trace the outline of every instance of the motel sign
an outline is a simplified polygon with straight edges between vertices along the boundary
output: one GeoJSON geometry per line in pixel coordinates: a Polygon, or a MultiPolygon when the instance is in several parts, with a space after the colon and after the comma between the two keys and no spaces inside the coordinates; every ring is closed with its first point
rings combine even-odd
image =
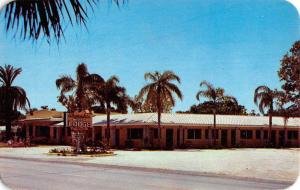
{"type": "Polygon", "coordinates": [[[67,126],[71,128],[73,130],[87,130],[87,129],[92,127],[92,115],[88,113],[76,112],[72,113],[67,113],[67,126]]]}

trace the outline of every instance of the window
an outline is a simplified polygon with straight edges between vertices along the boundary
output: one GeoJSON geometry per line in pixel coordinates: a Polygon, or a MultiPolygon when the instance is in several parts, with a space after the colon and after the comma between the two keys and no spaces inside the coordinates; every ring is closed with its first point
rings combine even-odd
{"type": "Polygon", "coordinates": [[[252,135],[252,130],[241,130],[241,134],[240,135],[241,139],[252,139],[253,133],[252,135]]]}
{"type": "Polygon", "coordinates": [[[298,131],[288,131],[288,139],[298,139],[298,131]]]}
{"type": "Polygon", "coordinates": [[[208,138],[209,134],[209,130],[207,129],[205,129],[205,138],[208,139],[209,137],[208,138]]]}
{"type": "Polygon", "coordinates": [[[268,139],[268,131],[266,130],[264,130],[264,139],[268,139]]]}
{"type": "Polygon", "coordinates": [[[142,139],[143,137],[143,129],[141,128],[131,128],[127,129],[127,138],[130,139],[142,139]]]}
{"type": "Polygon", "coordinates": [[[188,139],[200,139],[201,137],[201,130],[199,129],[188,129],[188,139]]]}
{"type": "Polygon", "coordinates": [[[260,130],[256,130],[256,139],[260,139],[261,137],[261,131],[260,130]]]}
{"type": "Polygon", "coordinates": [[[39,135],[45,137],[49,137],[50,133],[50,128],[47,126],[41,126],[37,127],[39,128],[39,135]]]}

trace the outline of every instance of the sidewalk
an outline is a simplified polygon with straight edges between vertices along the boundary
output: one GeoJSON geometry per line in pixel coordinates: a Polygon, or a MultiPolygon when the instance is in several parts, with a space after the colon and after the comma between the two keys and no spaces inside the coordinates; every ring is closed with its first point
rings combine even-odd
{"type": "Polygon", "coordinates": [[[300,172],[300,149],[233,149],[211,150],[186,150],[164,151],[123,151],[119,150],[115,151],[116,156],[94,157],[84,157],[80,156],[72,157],[67,157],[51,155],[47,155],[47,152],[54,147],[33,147],[31,148],[0,148],[0,156],[6,156],[22,158],[31,158],[55,161],[55,160],[76,162],[81,163],[87,163],[122,166],[151,168],[154,169],[163,169],[195,172],[210,173],[224,175],[263,179],[267,179],[285,181],[295,181],[300,172]]]}

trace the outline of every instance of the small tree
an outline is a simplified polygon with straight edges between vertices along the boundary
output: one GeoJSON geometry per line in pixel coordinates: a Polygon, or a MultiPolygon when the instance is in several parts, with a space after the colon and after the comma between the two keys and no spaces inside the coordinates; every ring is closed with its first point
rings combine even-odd
{"type": "Polygon", "coordinates": [[[100,83],[100,84],[104,82],[103,78],[99,75],[95,74],[90,74],[87,69],[87,67],[84,63],[77,65],[76,74],[76,80],[72,79],[72,77],[65,75],[61,76],[60,78],[56,80],[56,84],[57,88],[61,90],[60,95],[57,100],[63,105],[67,107],[68,111],[73,111],[74,107],[76,107],[76,110],[82,111],[85,110],[90,110],[93,103],[93,91],[96,86],[100,83]],[[71,96],[67,96],[67,93],[71,93],[71,96]]]}
{"type": "Polygon", "coordinates": [[[97,88],[95,98],[95,102],[100,103],[100,106],[101,105],[105,106],[105,110],[107,115],[107,130],[106,134],[107,142],[108,144],[110,140],[110,118],[112,106],[114,105],[121,110],[127,110],[127,106],[129,103],[130,99],[126,93],[126,89],[125,88],[118,85],[119,81],[119,79],[115,76],[111,76],[110,78],[102,83],[99,83],[98,87],[97,88]]]}
{"type": "Polygon", "coordinates": [[[176,74],[171,71],[166,71],[162,73],[156,71],[152,73],[145,73],[144,77],[145,79],[150,81],[150,83],[149,83],[140,90],[138,97],[138,99],[141,99],[145,97],[145,102],[152,104],[154,99],[155,100],[158,116],[158,121],[159,141],[161,138],[161,116],[163,105],[165,104],[165,100],[169,100],[170,101],[172,106],[176,105],[175,104],[175,100],[173,96],[173,94],[177,95],[177,96],[181,101],[183,97],[183,96],[181,92],[176,84],[172,83],[172,81],[176,81],[180,84],[180,79],[176,74]]]}
{"type": "Polygon", "coordinates": [[[13,66],[9,65],[5,65],[4,67],[0,66],[0,120],[3,120],[6,126],[6,140],[9,140],[11,137],[11,130],[12,122],[17,119],[21,116],[21,113],[17,110],[19,109],[26,110],[26,106],[30,107],[30,105],[26,92],[23,88],[18,86],[14,86],[13,83],[17,76],[21,75],[22,69],[20,68],[14,68],[13,66]]]}
{"type": "Polygon", "coordinates": [[[269,87],[265,86],[260,86],[258,87],[257,87],[254,93],[254,102],[258,107],[261,113],[264,114],[264,110],[266,109],[268,110],[269,120],[268,142],[268,145],[271,146],[271,140],[272,122],[272,118],[274,110],[274,106],[276,102],[277,101],[282,97],[284,96],[284,93],[275,89],[276,90],[271,90],[269,87]]]}
{"type": "MultiPolygon", "coordinates": [[[[208,99],[210,101],[212,110],[213,110],[213,118],[214,132],[212,133],[213,135],[212,137],[214,141],[214,145],[216,145],[216,121],[217,105],[221,102],[229,102],[235,105],[238,105],[236,98],[229,96],[224,95],[224,91],[226,91],[222,88],[216,88],[210,83],[206,81],[202,81],[200,84],[200,87],[206,87],[206,89],[204,90],[200,90],[196,95],[197,100],[200,100],[200,97],[204,97],[208,99]]],[[[209,128],[209,141],[211,145],[211,128],[209,128]]]]}
{"type": "Polygon", "coordinates": [[[285,93],[285,97],[284,102],[289,105],[288,106],[287,110],[290,116],[300,116],[300,62],[300,41],[296,41],[293,46],[290,50],[289,53],[285,54],[282,60],[281,61],[281,66],[278,72],[280,79],[283,83],[282,88],[283,89],[285,93]]]}

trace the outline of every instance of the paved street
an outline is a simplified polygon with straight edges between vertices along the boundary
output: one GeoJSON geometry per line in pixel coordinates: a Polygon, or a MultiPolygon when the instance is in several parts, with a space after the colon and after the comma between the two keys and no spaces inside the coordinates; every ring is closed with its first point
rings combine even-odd
{"type": "Polygon", "coordinates": [[[237,189],[275,189],[287,187],[288,183],[281,183],[269,181],[265,181],[238,179],[223,177],[217,177],[198,175],[194,175],[182,173],[163,172],[158,170],[149,171],[145,169],[124,168],[96,165],[65,164],[42,161],[18,160],[7,158],[0,158],[0,166],[1,180],[8,186],[14,189],[41,189],[46,190],[54,189],[58,190],[73,189],[154,189],[228,189],[232,190],[237,189]]]}
{"type": "Polygon", "coordinates": [[[114,150],[115,156],[95,157],[83,156],[65,157],[48,154],[49,150],[55,148],[65,148],[67,147],[51,146],[44,146],[40,147],[20,148],[0,148],[0,157],[8,157],[49,160],[54,161],[67,161],[81,163],[135,167],[140,167],[144,168],[174,170],[205,173],[252,178],[265,179],[283,181],[295,181],[300,171],[300,148],[290,149],[256,149],[252,148],[244,149],[221,149],[217,150],[211,149],[191,149],[167,151],[134,151],[114,150]]]}

